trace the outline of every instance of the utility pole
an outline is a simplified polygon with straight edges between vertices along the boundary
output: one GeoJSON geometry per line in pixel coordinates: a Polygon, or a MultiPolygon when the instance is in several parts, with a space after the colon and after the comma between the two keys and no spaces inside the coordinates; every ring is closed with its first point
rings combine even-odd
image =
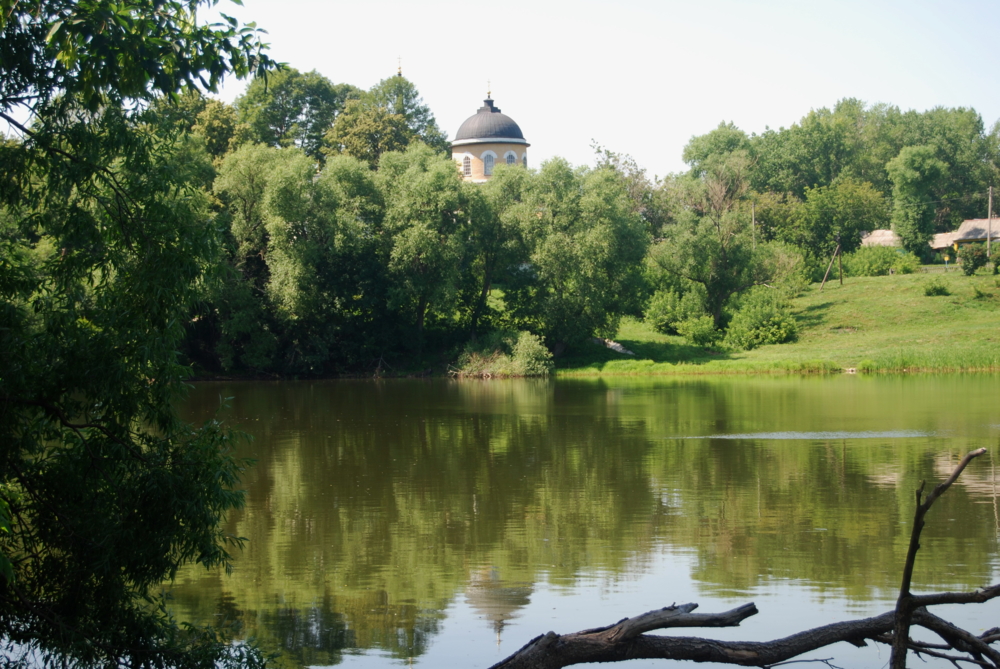
{"type": "Polygon", "coordinates": [[[991,259],[991,249],[992,227],[992,209],[993,189],[992,184],[989,188],[988,207],[988,220],[987,243],[987,257],[991,259]]]}

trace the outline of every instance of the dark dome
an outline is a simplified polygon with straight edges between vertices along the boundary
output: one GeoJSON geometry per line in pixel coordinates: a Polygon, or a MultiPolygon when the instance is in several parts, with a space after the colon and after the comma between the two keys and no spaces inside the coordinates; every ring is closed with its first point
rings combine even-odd
{"type": "Polygon", "coordinates": [[[522,132],[518,125],[509,117],[504,114],[500,113],[500,109],[493,106],[493,100],[487,99],[477,113],[466,120],[460,127],[453,141],[480,139],[513,139],[524,140],[522,132]]]}

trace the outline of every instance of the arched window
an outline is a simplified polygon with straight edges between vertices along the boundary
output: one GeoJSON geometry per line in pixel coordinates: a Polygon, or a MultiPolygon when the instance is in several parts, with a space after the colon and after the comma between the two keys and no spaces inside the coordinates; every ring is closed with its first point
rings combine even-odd
{"type": "Polygon", "coordinates": [[[467,177],[471,175],[471,160],[470,156],[466,155],[463,159],[463,175],[467,177]]]}
{"type": "Polygon", "coordinates": [[[516,164],[516,154],[513,152],[507,152],[505,156],[506,164],[511,165],[516,164]]]}
{"type": "Polygon", "coordinates": [[[493,153],[487,153],[484,158],[484,176],[491,176],[493,172],[495,159],[493,153]]]}
{"type": "Polygon", "coordinates": [[[524,168],[527,168],[528,167],[528,163],[526,153],[522,158],[522,164],[524,168]]]}

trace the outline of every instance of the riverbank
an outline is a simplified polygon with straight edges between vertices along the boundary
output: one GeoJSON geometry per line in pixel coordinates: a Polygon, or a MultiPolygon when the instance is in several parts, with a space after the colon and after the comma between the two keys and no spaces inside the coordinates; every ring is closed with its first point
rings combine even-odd
{"type": "Polygon", "coordinates": [[[956,271],[946,273],[902,275],[845,279],[844,285],[829,281],[821,292],[816,283],[793,301],[793,310],[801,329],[797,342],[767,346],[751,351],[730,352],[707,349],[691,345],[681,337],[660,334],[639,320],[627,319],[622,325],[615,340],[637,355],[627,356],[596,345],[558,360],[556,372],[557,376],[777,373],[910,372],[1000,371],[1000,278],[984,275],[967,277],[956,271]],[[925,289],[931,281],[943,286],[949,294],[928,296],[925,289]]]}

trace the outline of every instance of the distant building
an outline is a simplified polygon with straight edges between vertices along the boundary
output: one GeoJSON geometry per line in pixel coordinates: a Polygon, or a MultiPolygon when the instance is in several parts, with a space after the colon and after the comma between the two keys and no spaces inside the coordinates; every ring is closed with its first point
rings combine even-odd
{"type": "Polygon", "coordinates": [[[953,232],[935,234],[929,243],[932,249],[940,253],[941,252],[951,249],[954,244],[954,238],[957,233],[953,231],[953,232]]]}
{"type": "Polygon", "coordinates": [[[985,242],[987,238],[989,228],[992,227],[991,241],[994,242],[1000,241],[1000,219],[992,219],[992,226],[989,219],[970,219],[962,222],[958,230],[953,232],[952,245],[957,249],[960,245],[979,242],[985,242]]]}
{"type": "Polygon", "coordinates": [[[452,143],[452,156],[458,165],[464,180],[481,183],[490,179],[497,164],[515,164],[527,167],[527,155],[526,150],[530,145],[525,139],[519,126],[508,116],[501,113],[500,109],[494,106],[494,101],[488,97],[475,115],[468,118],[460,127],[452,143]]]}

